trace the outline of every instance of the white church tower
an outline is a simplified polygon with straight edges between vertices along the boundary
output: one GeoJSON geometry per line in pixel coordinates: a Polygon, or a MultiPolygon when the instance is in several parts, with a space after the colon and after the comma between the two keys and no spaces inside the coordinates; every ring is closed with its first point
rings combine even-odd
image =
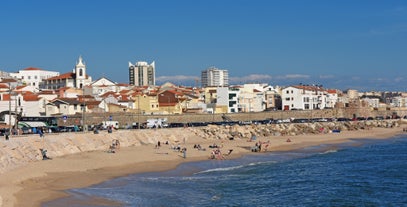
{"type": "Polygon", "coordinates": [[[76,80],[75,87],[78,88],[82,89],[86,82],[87,82],[86,73],[86,66],[84,62],[83,61],[82,56],[80,56],[78,61],[75,67],[74,72],[76,76],[76,80]]]}

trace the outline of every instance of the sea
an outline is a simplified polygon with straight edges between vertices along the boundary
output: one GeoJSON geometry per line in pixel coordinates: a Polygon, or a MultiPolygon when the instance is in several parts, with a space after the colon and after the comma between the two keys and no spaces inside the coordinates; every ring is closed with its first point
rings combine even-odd
{"type": "Polygon", "coordinates": [[[273,206],[325,206],[349,206],[362,207],[391,206],[398,207],[407,206],[407,133],[388,139],[354,139],[346,143],[314,146],[295,151],[254,154],[231,160],[211,160],[182,164],[176,169],[164,172],[159,172],[136,174],[118,178],[96,185],[85,188],[67,190],[71,196],[44,203],[43,207],[66,206],[74,207],[117,206],[112,204],[95,204],[95,198],[101,198],[118,202],[119,206],[172,207],[248,206],[252,207],[273,206]]]}

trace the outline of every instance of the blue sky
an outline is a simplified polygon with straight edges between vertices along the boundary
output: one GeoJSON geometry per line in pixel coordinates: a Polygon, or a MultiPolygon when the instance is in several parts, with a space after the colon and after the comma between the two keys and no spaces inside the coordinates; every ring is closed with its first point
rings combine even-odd
{"type": "Polygon", "coordinates": [[[115,82],[128,83],[128,62],[146,61],[150,63],[155,60],[157,84],[169,81],[177,84],[194,85],[194,79],[199,78],[202,70],[212,66],[229,71],[231,84],[252,83],[268,83],[281,86],[301,83],[306,84],[321,84],[327,88],[391,91],[407,91],[407,1],[343,0],[276,1],[270,0],[207,0],[203,1],[163,0],[132,0],[107,1],[89,0],[83,1],[75,0],[59,1],[43,0],[33,1],[5,0],[0,2],[0,71],[15,72],[30,66],[65,73],[71,71],[80,55],[84,58],[90,75],[95,80],[104,76],[115,82]]]}

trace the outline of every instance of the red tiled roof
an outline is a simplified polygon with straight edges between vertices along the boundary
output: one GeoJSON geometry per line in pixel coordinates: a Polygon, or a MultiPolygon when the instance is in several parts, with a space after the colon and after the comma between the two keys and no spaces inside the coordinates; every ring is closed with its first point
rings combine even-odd
{"type": "Polygon", "coordinates": [[[52,80],[65,79],[74,78],[75,74],[76,73],[70,72],[68,73],[62,74],[58,76],[52,77],[45,80],[52,80]]]}
{"type": "Polygon", "coordinates": [[[3,101],[9,101],[10,99],[10,94],[6,93],[4,94],[3,95],[3,101]]]}
{"type": "Polygon", "coordinates": [[[22,89],[26,87],[25,85],[21,86],[18,86],[14,89],[18,90],[22,89]]]}
{"type": "Polygon", "coordinates": [[[39,94],[43,94],[41,95],[50,94],[55,94],[55,91],[51,90],[43,90],[39,92],[37,93],[39,94]]]}
{"type": "Polygon", "coordinates": [[[338,92],[337,91],[336,89],[328,89],[328,93],[334,94],[338,92]]]}
{"type": "Polygon", "coordinates": [[[29,67],[22,70],[27,70],[25,71],[30,70],[32,70],[30,71],[35,70],[41,70],[43,69],[33,67],[29,67]]]}
{"type": "Polygon", "coordinates": [[[37,96],[39,95],[33,94],[28,94],[23,96],[24,101],[37,101],[41,99],[37,96]]]}
{"type": "Polygon", "coordinates": [[[10,87],[6,84],[0,84],[0,88],[3,88],[8,89],[10,87]]]}

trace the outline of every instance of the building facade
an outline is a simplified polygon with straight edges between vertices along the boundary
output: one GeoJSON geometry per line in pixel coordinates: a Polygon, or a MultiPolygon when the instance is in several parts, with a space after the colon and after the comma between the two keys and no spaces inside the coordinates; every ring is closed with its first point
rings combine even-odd
{"type": "Polygon", "coordinates": [[[58,72],[52,71],[48,71],[38,68],[33,67],[29,67],[19,71],[15,73],[10,73],[10,76],[18,80],[23,84],[29,86],[33,86],[36,90],[37,92],[40,88],[40,85],[43,80],[53,77],[58,76],[61,74],[58,72]]]}
{"type": "Polygon", "coordinates": [[[290,86],[283,89],[281,94],[282,98],[282,104],[283,110],[307,110],[322,109],[326,108],[327,98],[326,94],[327,94],[326,90],[321,87],[317,86],[298,85],[294,86],[290,86]]]}
{"type": "Polygon", "coordinates": [[[130,61],[129,64],[129,83],[130,85],[141,86],[154,86],[155,84],[155,62],[153,61],[150,65],[146,62],[138,62],[134,64],[133,65],[130,61]]]}
{"type": "Polygon", "coordinates": [[[214,86],[217,87],[217,86],[222,87],[227,87],[229,84],[228,71],[215,68],[216,67],[211,67],[201,72],[201,79],[202,87],[214,86]]]}

